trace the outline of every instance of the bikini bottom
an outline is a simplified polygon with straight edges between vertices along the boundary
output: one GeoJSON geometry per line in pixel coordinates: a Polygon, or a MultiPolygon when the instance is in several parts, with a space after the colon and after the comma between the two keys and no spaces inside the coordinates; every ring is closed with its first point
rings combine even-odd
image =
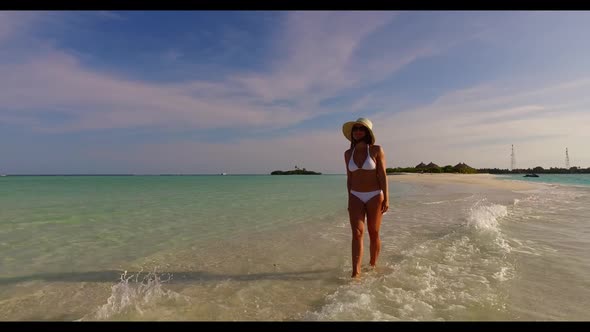
{"type": "Polygon", "coordinates": [[[359,191],[349,190],[351,191],[349,192],[358,198],[364,203],[366,204],[370,199],[382,193],[382,190],[379,190],[367,192],[357,192],[359,191]]]}

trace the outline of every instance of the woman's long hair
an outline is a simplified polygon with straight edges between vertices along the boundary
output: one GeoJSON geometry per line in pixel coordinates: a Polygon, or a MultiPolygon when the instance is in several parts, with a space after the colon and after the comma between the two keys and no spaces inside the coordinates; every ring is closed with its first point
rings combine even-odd
{"type": "MultiPolygon", "coordinates": [[[[373,139],[371,134],[367,128],[365,126],[364,128],[365,134],[364,139],[365,143],[370,145],[373,139]]],[[[354,147],[357,142],[354,138],[353,134],[353,130],[351,128],[351,133],[350,135],[351,139],[351,143],[350,147],[351,149],[354,148],[354,147]]]]}

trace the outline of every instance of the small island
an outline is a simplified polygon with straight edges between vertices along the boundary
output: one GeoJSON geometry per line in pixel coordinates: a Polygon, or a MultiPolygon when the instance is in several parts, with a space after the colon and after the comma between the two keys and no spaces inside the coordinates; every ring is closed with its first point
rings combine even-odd
{"type": "Polygon", "coordinates": [[[285,171],[277,170],[276,170],[270,173],[272,175],[320,175],[323,174],[319,172],[309,171],[304,168],[300,169],[296,165],[294,170],[285,171]]]}

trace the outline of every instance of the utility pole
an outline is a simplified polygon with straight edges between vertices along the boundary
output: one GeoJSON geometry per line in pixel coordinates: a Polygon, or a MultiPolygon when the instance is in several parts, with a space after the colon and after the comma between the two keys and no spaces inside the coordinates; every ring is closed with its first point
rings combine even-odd
{"type": "Polygon", "coordinates": [[[568,149],[566,146],[566,152],[565,163],[566,169],[570,170],[570,161],[569,156],[568,149]]]}

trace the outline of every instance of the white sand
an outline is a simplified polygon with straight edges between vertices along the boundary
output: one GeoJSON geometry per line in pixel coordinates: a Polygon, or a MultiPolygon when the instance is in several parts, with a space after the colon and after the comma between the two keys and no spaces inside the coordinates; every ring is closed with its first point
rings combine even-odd
{"type": "Polygon", "coordinates": [[[523,181],[509,180],[500,180],[495,178],[495,175],[489,174],[454,174],[446,173],[432,174],[426,173],[422,174],[414,173],[401,173],[403,174],[387,175],[390,182],[413,183],[423,183],[440,184],[451,183],[484,186],[490,188],[513,190],[528,190],[537,188],[539,186],[534,183],[528,183],[523,181]]]}

